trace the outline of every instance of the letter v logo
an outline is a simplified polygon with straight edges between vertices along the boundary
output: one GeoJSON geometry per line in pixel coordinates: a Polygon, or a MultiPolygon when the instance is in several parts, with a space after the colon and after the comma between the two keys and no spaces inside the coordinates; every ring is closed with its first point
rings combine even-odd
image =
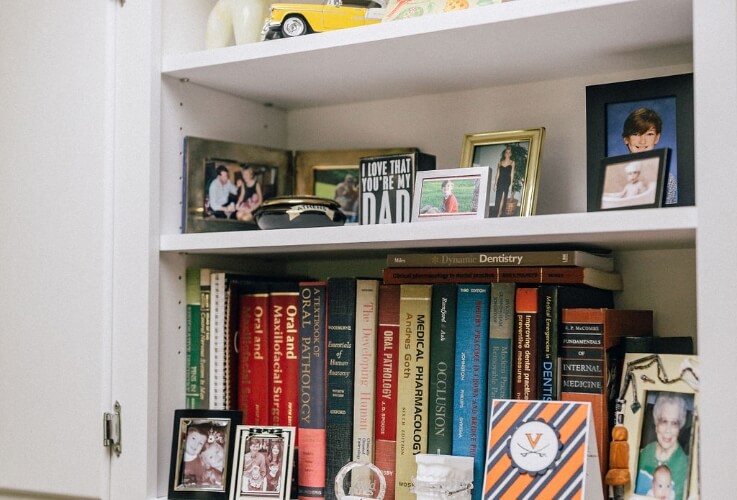
{"type": "Polygon", "coordinates": [[[534,438],[533,439],[533,434],[529,433],[526,433],[525,435],[532,449],[535,449],[542,435],[541,433],[536,433],[534,438]]]}

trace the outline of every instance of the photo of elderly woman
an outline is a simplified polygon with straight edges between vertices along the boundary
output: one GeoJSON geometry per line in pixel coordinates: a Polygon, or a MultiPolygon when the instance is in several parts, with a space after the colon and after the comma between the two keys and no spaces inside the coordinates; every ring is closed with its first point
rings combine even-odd
{"type": "Polygon", "coordinates": [[[646,404],[642,427],[635,488],[635,494],[671,500],[685,500],[689,475],[694,401],[694,394],[660,391],[648,391],[646,399],[646,404]]]}

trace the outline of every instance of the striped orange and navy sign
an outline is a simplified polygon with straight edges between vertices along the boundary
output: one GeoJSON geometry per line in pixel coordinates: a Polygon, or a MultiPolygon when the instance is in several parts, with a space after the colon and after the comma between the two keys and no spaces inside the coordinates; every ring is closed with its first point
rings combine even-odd
{"type": "Polygon", "coordinates": [[[587,403],[499,400],[494,400],[491,414],[484,483],[484,500],[525,499],[583,499],[590,407],[587,403]]]}

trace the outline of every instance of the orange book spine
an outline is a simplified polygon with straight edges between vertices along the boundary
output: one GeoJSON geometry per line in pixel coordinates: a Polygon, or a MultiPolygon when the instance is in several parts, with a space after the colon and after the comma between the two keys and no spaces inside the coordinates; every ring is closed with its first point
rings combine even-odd
{"type": "Polygon", "coordinates": [[[516,288],[515,305],[515,328],[513,342],[514,347],[513,360],[513,381],[512,394],[514,399],[527,400],[538,400],[537,365],[538,352],[537,345],[538,287],[516,288]]]}

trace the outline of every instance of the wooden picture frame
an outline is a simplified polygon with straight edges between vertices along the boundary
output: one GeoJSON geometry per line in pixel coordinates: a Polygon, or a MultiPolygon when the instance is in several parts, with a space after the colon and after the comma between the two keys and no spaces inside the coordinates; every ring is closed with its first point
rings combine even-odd
{"type": "Polygon", "coordinates": [[[681,500],[698,496],[699,372],[698,358],[694,355],[627,353],[624,360],[623,374],[616,418],[627,430],[628,460],[630,483],[625,486],[624,498],[652,498],[656,492],[651,488],[663,488],[668,476],[673,494],[669,498],[681,500]]]}
{"type": "Polygon", "coordinates": [[[235,453],[233,458],[230,500],[249,500],[260,499],[289,500],[292,486],[293,466],[295,458],[295,427],[259,426],[242,426],[237,426],[235,453]]]}
{"type": "Polygon", "coordinates": [[[462,167],[476,167],[483,166],[491,169],[489,217],[531,216],[535,213],[537,200],[539,172],[545,128],[465,134],[461,162],[462,167]],[[510,158],[505,161],[505,155],[508,150],[510,158]]]}
{"type": "Polygon", "coordinates": [[[586,87],[587,165],[587,211],[597,211],[599,190],[602,181],[601,160],[606,157],[630,154],[633,150],[648,148],[669,148],[671,152],[668,165],[662,206],[694,206],[694,130],[693,107],[693,74],[682,74],[670,76],[590,86],[586,87]],[[660,132],[655,131],[657,138],[653,137],[655,144],[646,143],[649,127],[660,127],[660,132]],[[627,138],[635,135],[642,139],[642,144],[635,144],[627,138]]]}
{"type": "Polygon", "coordinates": [[[488,203],[490,176],[490,169],[486,167],[462,168],[422,171],[416,172],[412,209],[412,222],[446,219],[484,219],[488,213],[488,203]]]}
{"type": "Polygon", "coordinates": [[[602,169],[601,184],[599,188],[599,198],[598,210],[614,210],[661,207],[662,203],[669,149],[665,148],[647,151],[640,153],[603,158],[602,163],[602,169]]]}
{"type": "Polygon", "coordinates": [[[229,499],[231,462],[235,441],[236,427],[242,422],[242,412],[233,410],[182,410],[175,410],[168,494],[169,499],[225,500],[229,499]]]}
{"type": "Polygon", "coordinates": [[[228,180],[234,188],[245,167],[253,168],[256,181],[261,185],[262,197],[261,202],[274,197],[290,194],[292,185],[291,164],[291,155],[288,151],[276,149],[188,136],[184,140],[184,173],[183,177],[185,202],[183,208],[182,233],[192,233],[259,229],[253,220],[239,220],[237,206],[237,195],[229,194],[229,202],[233,203],[232,211],[213,210],[208,199],[209,186],[213,183],[219,169],[225,168],[228,173],[228,180]]]}

